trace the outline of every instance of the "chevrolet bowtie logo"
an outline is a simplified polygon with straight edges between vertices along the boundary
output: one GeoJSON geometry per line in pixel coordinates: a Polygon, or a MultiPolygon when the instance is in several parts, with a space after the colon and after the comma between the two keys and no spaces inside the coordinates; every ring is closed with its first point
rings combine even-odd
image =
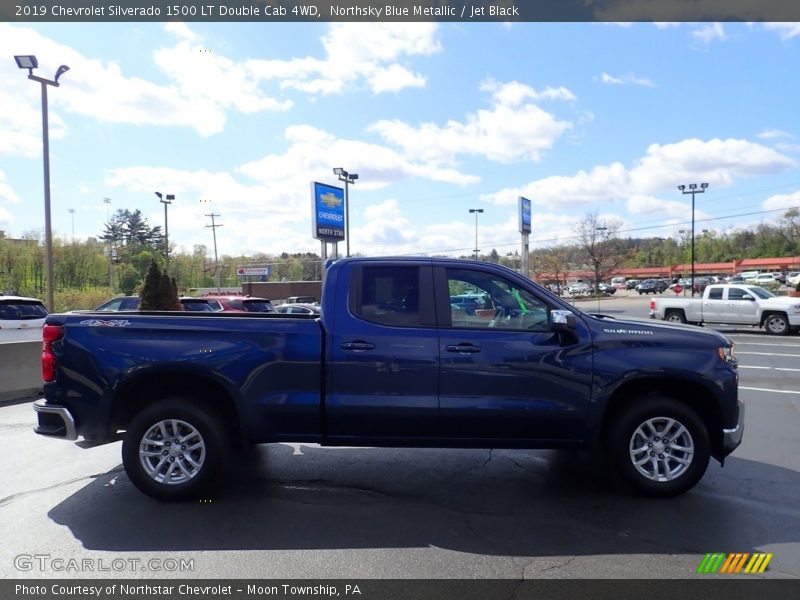
{"type": "Polygon", "coordinates": [[[320,201],[327,206],[332,209],[337,207],[342,204],[343,200],[332,193],[328,193],[320,195],[320,201]]]}

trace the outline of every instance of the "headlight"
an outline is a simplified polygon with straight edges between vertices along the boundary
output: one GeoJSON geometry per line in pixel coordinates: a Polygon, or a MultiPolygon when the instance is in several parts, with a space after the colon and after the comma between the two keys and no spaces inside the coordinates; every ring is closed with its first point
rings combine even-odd
{"type": "Polygon", "coordinates": [[[734,343],[729,346],[718,347],[718,352],[720,359],[736,368],[737,362],[735,355],[734,343]]]}

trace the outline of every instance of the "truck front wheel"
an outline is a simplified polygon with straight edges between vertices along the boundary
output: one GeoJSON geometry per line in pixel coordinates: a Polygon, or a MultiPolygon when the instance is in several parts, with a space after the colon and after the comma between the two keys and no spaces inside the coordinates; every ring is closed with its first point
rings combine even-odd
{"type": "Polygon", "coordinates": [[[617,415],[608,432],[607,444],[613,460],[622,476],[638,491],[647,495],[665,497],[678,495],[692,488],[703,476],[707,468],[710,456],[710,446],[708,432],[703,422],[693,410],[679,401],[663,396],[654,395],[642,398],[630,404],[617,415]]]}
{"type": "Polygon", "coordinates": [[[126,472],[132,483],[143,493],[160,500],[181,500],[197,497],[207,490],[223,471],[227,461],[230,447],[227,432],[213,412],[195,399],[185,398],[169,398],[155,403],[147,407],[132,420],[123,439],[122,458],[126,472]]]}

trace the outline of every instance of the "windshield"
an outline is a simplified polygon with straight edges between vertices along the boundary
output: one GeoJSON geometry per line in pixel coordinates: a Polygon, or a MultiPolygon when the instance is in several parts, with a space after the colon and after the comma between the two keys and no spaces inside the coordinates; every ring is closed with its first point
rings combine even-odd
{"type": "Polygon", "coordinates": [[[757,286],[753,286],[746,289],[761,299],[765,299],[775,297],[775,295],[767,290],[761,287],[757,286]]]}

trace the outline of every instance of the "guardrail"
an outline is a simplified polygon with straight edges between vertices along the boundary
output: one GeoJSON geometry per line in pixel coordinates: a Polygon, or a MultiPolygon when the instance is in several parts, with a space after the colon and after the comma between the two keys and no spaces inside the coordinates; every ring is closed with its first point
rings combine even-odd
{"type": "Polygon", "coordinates": [[[0,342],[0,401],[29,397],[41,393],[42,389],[41,360],[42,341],[5,342],[0,342]]]}

